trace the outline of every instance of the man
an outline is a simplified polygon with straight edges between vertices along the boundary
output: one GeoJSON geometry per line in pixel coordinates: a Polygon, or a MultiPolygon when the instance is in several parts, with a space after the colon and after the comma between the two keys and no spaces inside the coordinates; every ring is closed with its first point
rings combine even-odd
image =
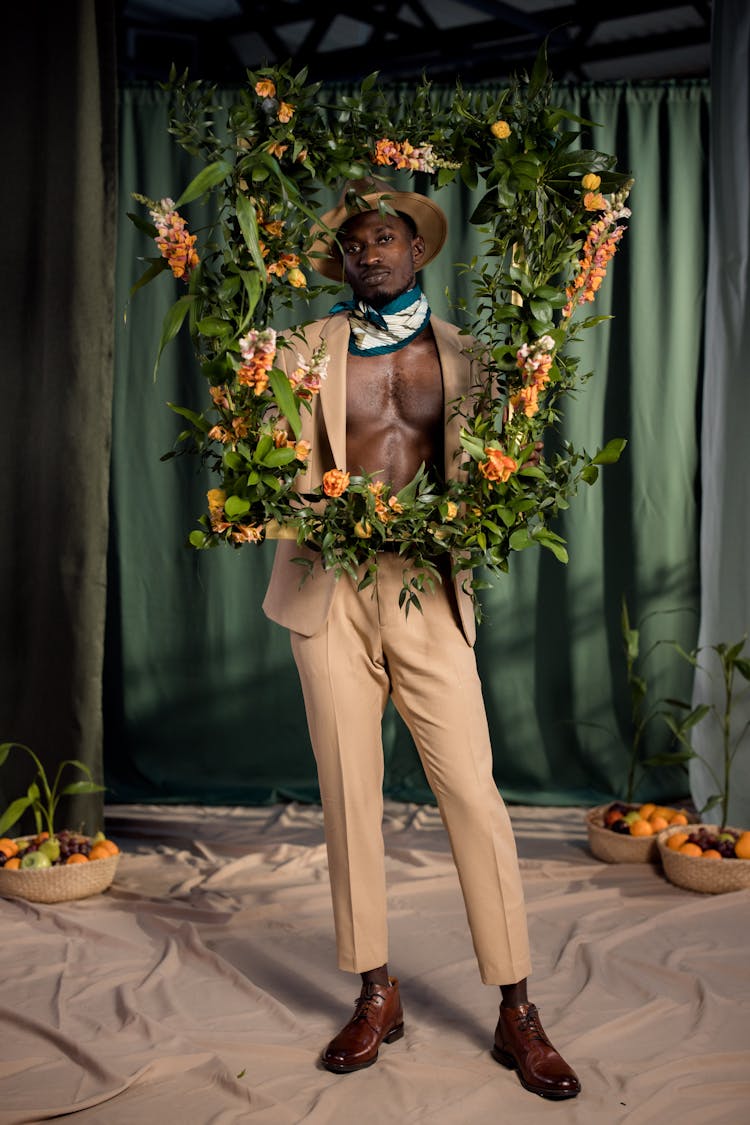
{"type": "MultiPolygon", "coordinates": [[[[384,868],[381,720],[389,695],[410,729],[450,839],[482,981],[500,986],[502,1000],[492,1053],[497,1062],[517,1070],[523,1086],[542,1096],[562,1100],[580,1092],[579,1080],[547,1039],[525,986],[530,964],[522,886],[510,820],[492,777],[492,753],[473,649],[474,619],[470,597],[444,567],[444,582],[420,597],[423,612],[404,613],[397,603],[405,565],[397,553],[380,553],[375,585],[360,593],[347,577],[337,581],[317,563],[306,582],[294,557],[315,553],[281,540],[264,604],[265,614],[288,629],[300,677],[321,792],[339,963],[341,969],[361,974],[362,989],[353,1017],[323,1052],[323,1063],[331,1072],[348,1073],[374,1064],[381,1045],[402,1037],[404,1024],[398,981],[388,973],[385,872],[384,868]]],[[[415,274],[442,249],[447,226],[444,214],[429,198],[372,183],[355,185],[359,209],[347,210],[347,195],[320,223],[337,234],[317,267],[324,276],[349,282],[355,298],[305,329],[305,359],[325,341],[330,359],[327,377],[301,434],[314,448],[298,491],[311,490],[331,468],[375,475],[397,491],[410,481],[423,463],[440,478],[460,473],[457,419],[450,404],[470,390],[473,369],[458,329],[432,316],[415,274]]]]}

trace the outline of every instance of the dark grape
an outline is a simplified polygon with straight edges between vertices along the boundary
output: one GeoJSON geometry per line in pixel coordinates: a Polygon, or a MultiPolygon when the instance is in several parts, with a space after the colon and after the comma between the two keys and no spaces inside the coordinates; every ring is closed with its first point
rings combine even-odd
{"type": "Polygon", "coordinates": [[[611,830],[619,834],[630,835],[630,827],[627,821],[623,819],[620,819],[613,822],[610,826],[611,830]]]}

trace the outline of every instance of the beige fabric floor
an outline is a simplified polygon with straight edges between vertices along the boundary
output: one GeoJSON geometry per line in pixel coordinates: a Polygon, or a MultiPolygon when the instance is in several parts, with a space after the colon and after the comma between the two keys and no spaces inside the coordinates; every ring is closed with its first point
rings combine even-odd
{"type": "Polygon", "coordinates": [[[526,1092],[489,1054],[498,995],[478,978],[454,869],[436,809],[388,803],[385,826],[391,905],[391,968],[401,978],[406,1020],[406,1038],[382,1049],[379,1063],[357,1075],[335,1076],[319,1067],[319,1049],[350,1015],[359,980],[336,970],[320,809],[296,804],[262,809],[116,806],[107,810],[107,830],[124,848],[115,884],[105,895],[57,907],[1,899],[0,1124],[7,1125],[71,1118],[83,1125],[226,1125],[246,1121],[266,1125],[429,1122],[438,1125],[493,1122],[718,1125],[750,1121],[750,891],[707,897],[674,888],[650,864],[606,866],[587,851],[582,809],[511,808],[522,860],[535,962],[532,992],[546,1028],[582,1077],[583,1094],[572,1102],[550,1103],[526,1092]]]}

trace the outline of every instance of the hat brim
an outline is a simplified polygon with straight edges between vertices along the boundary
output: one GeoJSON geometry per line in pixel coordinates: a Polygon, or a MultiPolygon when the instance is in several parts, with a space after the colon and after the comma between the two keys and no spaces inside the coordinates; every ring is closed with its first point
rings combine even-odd
{"type": "Polygon", "coordinates": [[[353,215],[378,210],[381,199],[389,211],[402,211],[412,218],[425,246],[425,254],[418,268],[422,268],[435,258],[444,245],[447,235],[447,219],[442,209],[429,198],[417,193],[389,190],[371,192],[356,196],[356,207],[347,206],[344,196],[337,206],[322,216],[319,223],[313,230],[317,237],[310,250],[310,264],[318,273],[331,280],[344,283],[344,267],[342,257],[332,249],[336,232],[353,215]]]}

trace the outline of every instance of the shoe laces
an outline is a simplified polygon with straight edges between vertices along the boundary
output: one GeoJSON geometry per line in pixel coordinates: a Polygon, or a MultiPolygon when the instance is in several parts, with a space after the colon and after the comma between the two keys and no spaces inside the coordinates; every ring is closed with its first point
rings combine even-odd
{"type": "Polygon", "coordinates": [[[352,1022],[363,1020],[367,1021],[367,1017],[373,1009],[377,1008],[382,1001],[382,998],[376,990],[377,986],[374,984],[367,984],[355,1001],[355,1012],[352,1022]]]}
{"type": "Polygon", "coordinates": [[[529,1005],[526,1011],[522,1011],[517,1017],[517,1022],[519,1030],[533,1038],[546,1043],[547,1039],[546,1035],[541,1025],[537,1008],[533,1005],[529,1005]]]}

